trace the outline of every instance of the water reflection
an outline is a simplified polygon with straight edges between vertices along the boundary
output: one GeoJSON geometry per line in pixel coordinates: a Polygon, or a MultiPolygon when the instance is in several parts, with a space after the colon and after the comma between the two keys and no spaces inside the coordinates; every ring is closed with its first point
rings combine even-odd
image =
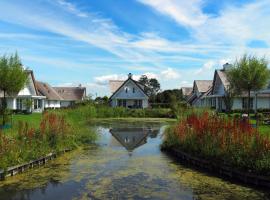
{"type": "Polygon", "coordinates": [[[155,138],[157,136],[159,129],[147,128],[114,128],[109,130],[112,135],[112,145],[114,146],[118,146],[118,144],[121,144],[127,151],[131,152],[135,149],[147,143],[147,137],[155,138]],[[116,140],[117,142],[114,141],[116,140]]]}

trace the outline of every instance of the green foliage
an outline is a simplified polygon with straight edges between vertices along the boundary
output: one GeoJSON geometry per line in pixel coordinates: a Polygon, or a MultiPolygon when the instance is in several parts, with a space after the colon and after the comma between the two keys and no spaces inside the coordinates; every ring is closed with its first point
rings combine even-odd
{"type": "Polygon", "coordinates": [[[149,79],[146,75],[142,75],[139,80],[138,82],[146,87],[144,89],[146,93],[147,95],[148,93],[148,96],[152,97],[156,95],[156,94],[160,89],[160,84],[157,79],[153,78],[149,79]]]}
{"type": "Polygon", "coordinates": [[[5,123],[5,112],[7,108],[6,96],[9,95],[13,95],[18,93],[25,85],[27,81],[27,74],[23,68],[22,67],[21,62],[16,52],[14,55],[8,56],[4,56],[0,57],[0,91],[2,91],[4,96],[2,100],[1,101],[1,113],[3,116],[3,126],[5,123]]]}
{"type": "Polygon", "coordinates": [[[257,91],[265,87],[267,84],[270,77],[270,72],[267,66],[268,64],[267,60],[264,58],[258,58],[254,56],[249,55],[245,55],[238,60],[236,60],[232,68],[226,72],[227,74],[228,80],[233,90],[239,94],[243,92],[247,92],[248,94],[248,107],[247,109],[249,113],[250,107],[250,92],[253,91],[257,91]]]}
{"type": "Polygon", "coordinates": [[[32,99],[23,99],[23,104],[28,112],[31,112],[32,111],[33,101],[32,99]]]}
{"type": "Polygon", "coordinates": [[[177,89],[172,89],[174,90],[165,90],[161,92],[157,93],[156,97],[155,98],[155,104],[160,105],[160,106],[164,105],[164,107],[170,107],[170,105],[176,103],[176,102],[180,102],[184,100],[181,90],[177,89]]]}

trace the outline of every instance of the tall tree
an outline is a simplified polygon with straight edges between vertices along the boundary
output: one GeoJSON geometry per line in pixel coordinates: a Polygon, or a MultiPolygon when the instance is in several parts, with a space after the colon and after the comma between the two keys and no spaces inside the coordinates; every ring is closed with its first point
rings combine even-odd
{"type": "Polygon", "coordinates": [[[138,82],[145,86],[145,92],[151,97],[152,97],[156,95],[159,90],[160,92],[160,84],[157,79],[153,78],[149,79],[146,75],[142,75],[139,80],[138,82]]]}
{"type": "Polygon", "coordinates": [[[231,69],[228,70],[227,74],[229,83],[234,89],[239,95],[243,92],[247,92],[248,96],[248,103],[247,108],[248,116],[250,111],[251,97],[251,91],[255,92],[265,87],[267,84],[270,77],[270,72],[268,68],[267,69],[268,61],[264,58],[257,58],[256,56],[246,55],[242,56],[239,60],[236,60],[231,69]]]}
{"type": "Polygon", "coordinates": [[[18,92],[24,87],[27,82],[27,74],[23,68],[19,57],[16,52],[14,55],[6,56],[1,56],[0,59],[0,92],[2,92],[3,97],[1,101],[1,110],[3,125],[5,125],[6,121],[5,122],[7,111],[7,95],[14,96],[12,95],[17,95],[18,92]]]}

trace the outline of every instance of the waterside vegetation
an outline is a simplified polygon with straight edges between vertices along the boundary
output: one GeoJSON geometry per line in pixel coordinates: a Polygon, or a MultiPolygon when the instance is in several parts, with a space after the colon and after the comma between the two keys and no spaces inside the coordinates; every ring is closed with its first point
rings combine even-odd
{"type": "Polygon", "coordinates": [[[198,113],[193,112],[193,113],[181,118],[178,123],[167,128],[162,146],[163,149],[177,149],[194,156],[211,161],[212,162],[218,163],[222,166],[226,166],[244,171],[266,176],[270,176],[270,140],[268,136],[260,134],[258,130],[250,125],[249,121],[237,118],[231,118],[223,116],[218,116],[208,112],[198,113]]]}
{"type": "Polygon", "coordinates": [[[119,107],[113,108],[102,105],[96,105],[88,102],[86,105],[81,105],[71,108],[55,110],[48,110],[42,114],[38,113],[28,114],[19,114],[13,115],[12,124],[12,128],[0,130],[0,169],[5,169],[11,166],[21,164],[38,158],[44,156],[49,153],[56,153],[66,149],[74,149],[82,145],[94,142],[97,138],[95,131],[90,128],[89,123],[98,120],[106,121],[107,120],[127,120],[131,121],[142,120],[144,121],[150,118],[155,118],[151,120],[166,121],[174,121],[174,116],[171,109],[128,109],[119,107]]]}

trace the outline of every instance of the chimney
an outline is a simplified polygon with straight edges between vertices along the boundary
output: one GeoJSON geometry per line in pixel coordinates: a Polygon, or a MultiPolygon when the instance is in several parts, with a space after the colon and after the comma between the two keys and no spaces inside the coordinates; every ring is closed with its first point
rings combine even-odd
{"type": "Polygon", "coordinates": [[[223,65],[223,70],[225,71],[230,69],[232,66],[232,64],[226,63],[223,65]]]}
{"type": "Polygon", "coordinates": [[[128,78],[132,79],[132,73],[129,73],[128,76],[128,78]]]}

